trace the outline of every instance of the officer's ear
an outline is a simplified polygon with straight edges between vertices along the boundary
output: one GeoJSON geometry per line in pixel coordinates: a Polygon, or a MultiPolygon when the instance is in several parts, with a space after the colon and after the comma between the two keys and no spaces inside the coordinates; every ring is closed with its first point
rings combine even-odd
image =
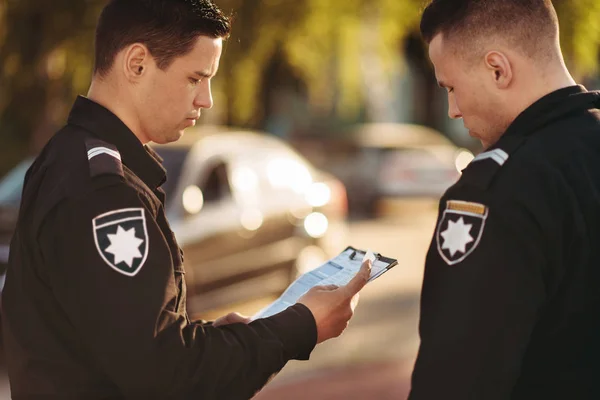
{"type": "Polygon", "coordinates": [[[485,56],[484,60],[485,66],[498,89],[505,89],[509,87],[513,78],[512,66],[508,58],[504,53],[497,51],[490,51],[485,56]]]}
{"type": "Polygon", "coordinates": [[[131,45],[125,49],[124,58],[124,64],[123,66],[125,75],[127,79],[133,82],[137,81],[145,75],[149,65],[149,61],[151,58],[150,52],[146,46],[142,44],[137,43],[131,45]]]}

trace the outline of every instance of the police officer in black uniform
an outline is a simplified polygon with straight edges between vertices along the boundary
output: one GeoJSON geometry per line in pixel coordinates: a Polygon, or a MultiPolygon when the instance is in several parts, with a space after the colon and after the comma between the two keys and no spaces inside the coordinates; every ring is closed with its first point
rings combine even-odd
{"type": "Polygon", "coordinates": [[[4,343],[13,399],[103,399],[112,398],[159,399],[249,399],[291,359],[307,360],[315,344],[342,334],[357,302],[357,294],[367,281],[370,266],[367,262],[348,286],[315,288],[281,314],[251,322],[235,313],[211,323],[193,322],[187,317],[183,257],[164,214],[165,194],[160,187],[166,178],[159,156],[144,145],[150,141],[164,143],[177,140],[185,128],[194,124],[202,108],[212,107],[210,81],[217,71],[223,40],[229,33],[229,21],[210,0],[112,0],[104,9],[97,30],[95,75],[87,98],[77,98],[65,127],[54,136],[27,173],[17,228],[11,245],[10,260],[2,304],[4,343]]]}
{"type": "Polygon", "coordinates": [[[576,85],[565,66],[560,50],[556,12],[549,0],[434,0],[424,12],[421,27],[440,85],[448,89],[450,117],[462,118],[471,135],[480,139],[485,149],[463,172],[461,179],[442,197],[436,231],[427,256],[421,304],[421,345],[413,374],[411,400],[580,399],[600,399],[600,289],[600,120],[600,94],[576,85]]]}

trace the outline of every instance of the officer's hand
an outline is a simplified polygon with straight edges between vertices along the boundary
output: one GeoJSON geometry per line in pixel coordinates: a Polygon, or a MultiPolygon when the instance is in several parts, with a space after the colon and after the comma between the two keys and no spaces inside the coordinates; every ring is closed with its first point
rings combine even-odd
{"type": "Polygon", "coordinates": [[[313,288],[298,300],[299,303],[303,304],[311,310],[316,322],[318,334],[317,344],[338,336],[346,329],[353,314],[359,299],[359,292],[366,284],[370,276],[371,270],[371,262],[367,260],[361,267],[358,273],[347,285],[342,287],[330,286],[318,286],[313,288]]]}
{"type": "Polygon", "coordinates": [[[216,327],[226,325],[237,323],[249,324],[251,322],[251,318],[242,315],[236,312],[234,312],[219,318],[213,322],[212,326],[216,327]]]}

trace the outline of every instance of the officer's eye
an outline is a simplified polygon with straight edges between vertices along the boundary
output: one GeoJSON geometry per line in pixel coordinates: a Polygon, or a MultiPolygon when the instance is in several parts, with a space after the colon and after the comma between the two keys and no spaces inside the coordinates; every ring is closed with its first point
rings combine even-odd
{"type": "Polygon", "coordinates": [[[454,88],[448,88],[448,93],[453,93],[454,92],[454,88]]]}
{"type": "Polygon", "coordinates": [[[189,78],[190,83],[193,83],[191,84],[196,85],[200,83],[201,81],[201,80],[193,78],[189,78]]]}

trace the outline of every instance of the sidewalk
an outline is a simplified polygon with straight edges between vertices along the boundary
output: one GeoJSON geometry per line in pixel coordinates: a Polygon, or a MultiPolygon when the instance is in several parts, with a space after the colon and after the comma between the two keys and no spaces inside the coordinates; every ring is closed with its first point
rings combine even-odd
{"type": "Polygon", "coordinates": [[[335,400],[339,399],[350,400],[402,400],[407,398],[410,390],[410,375],[413,363],[394,361],[389,362],[317,371],[294,379],[290,378],[273,386],[268,386],[253,400],[279,400],[283,399],[290,400],[335,400]]]}

